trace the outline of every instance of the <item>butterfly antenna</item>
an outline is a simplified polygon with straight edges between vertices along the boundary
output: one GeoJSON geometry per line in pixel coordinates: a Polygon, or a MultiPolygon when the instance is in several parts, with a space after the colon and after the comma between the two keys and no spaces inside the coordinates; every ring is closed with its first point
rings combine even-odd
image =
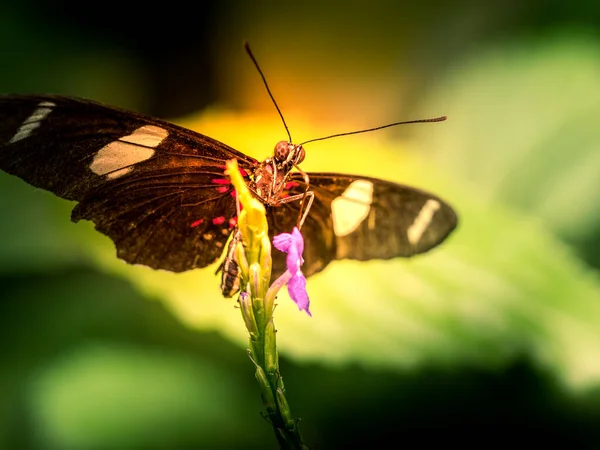
{"type": "Polygon", "coordinates": [[[399,125],[408,124],[418,123],[439,122],[444,121],[448,118],[445,116],[435,118],[414,120],[397,122],[385,125],[372,128],[355,131],[336,134],[331,135],[306,141],[300,144],[301,145],[311,142],[319,141],[337,137],[350,135],[369,132],[378,130],[399,125]]]}
{"type": "Polygon", "coordinates": [[[291,135],[282,113],[268,85],[266,78],[253,54],[247,41],[244,41],[244,48],[254,64],[262,79],[264,85],[273,103],[277,110],[282,121],[288,136],[290,144],[292,141],[291,135]]]}

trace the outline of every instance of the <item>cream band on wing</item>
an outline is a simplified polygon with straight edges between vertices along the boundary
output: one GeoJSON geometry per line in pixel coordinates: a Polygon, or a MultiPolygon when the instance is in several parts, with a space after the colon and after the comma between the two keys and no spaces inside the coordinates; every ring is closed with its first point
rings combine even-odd
{"type": "Polygon", "coordinates": [[[437,200],[433,199],[428,199],[407,231],[408,241],[413,245],[418,242],[429,225],[435,213],[441,206],[437,200]]]}
{"type": "Polygon", "coordinates": [[[368,217],[371,206],[373,193],[373,183],[366,180],[356,180],[347,187],[343,194],[332,201],[331,206],[333,219],[334,231],[336,236],[345,236],[353,232],[368,217]]]}
{"type": "Polygon", "coordinates": [[[33,131],[41,125],[41,121],[47,117],[56,105],[55,103],[44,101],[39,103],[37,107],[34,111],[22,124],[14,136],[10,139],[9,143],[13,143],[28,137],[33,131]]]}
{"type": "Polygon", "coordinates": [[[169,134],[166,129],[152,125],[146,125],[137,129],[131,134],[114,141],[101,148],[95,156],[89,168],[98,175],[108,174],[106,178],[113,179],[122,176],[130,172],[135,164],[149,159],[154,155],[155,149],[169,134]]]}

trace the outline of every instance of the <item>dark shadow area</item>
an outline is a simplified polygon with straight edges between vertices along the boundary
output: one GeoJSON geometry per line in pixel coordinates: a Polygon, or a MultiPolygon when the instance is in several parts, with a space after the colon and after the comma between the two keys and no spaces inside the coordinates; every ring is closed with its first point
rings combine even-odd
{"type": "MultiPolygon", "coordinates": [[[[534,367],[525,355],[502,370],[466,367],[452,369],[431,367],[399,373],[352,367],[331,369],[318,365],[300,365],[283,358],[281,365],[293,414],[301,419],[301,428],[308,444],[320,449],[347,448],[392,448],[419,442],[419,447],[456,444],[464,448],[481,448],[493,444],[506,445],[525,442],[576,449],[597,447],[600,443],[600,410],[596,397],[574,398],[561,390],[552,376],[534,367]]],[[[229,375],[227,379],[257,401],[249,406],[256,414],[248,420],[254,428],[230,428],[231,435],[224,436],[220,448],[275,448],[275,441],[270,434],[270,426],[259,417],[261,407],[252,368],[243,349],[235,346],[214,333],[196,332],[178,323],[160,303],[144,299],[126,283],[90,270],[82,269],[60,275],[5,277],[0,280],[1,309],[0,314],[0,356],[3,360],[1,389],[4,402],[4,417],[9,419],[10,433],[2,448],[42,448],[30,439],[35,432],[24,402],[27,384],[40,365],[47,365],[85,342],[108,342],[125,344],[142,349],[151,348],[211,363],[229,375]]],[[[171,449],[206,448],[206,437],[200,432],[172,445],[171,449]]]]}

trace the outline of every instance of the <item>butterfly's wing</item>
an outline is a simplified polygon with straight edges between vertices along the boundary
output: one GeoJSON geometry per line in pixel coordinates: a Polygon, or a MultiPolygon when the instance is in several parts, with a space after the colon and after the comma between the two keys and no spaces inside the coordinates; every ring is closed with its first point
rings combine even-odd
{"type": "MultiPolygon", "coordinates": [[[[330,207],[331,199],[322,196],[316,192],[311,180],[310,189],[315,191],[315,198],[301,230],[304,240],[304,263],[302,270],[307,277],[322,270],[328,263],[335,259],[336,241],[333,226],[333,220],[330,207]]],[[[274,236],[284,232],[290,233],[297,224],[300,212],[300,201],[294,201],[267,208],[267,219],[269,226],[269,234],[272,242],[274,236]]],[[[286,270],[286,254],[274,248],[272,252],[273,265],[272,274],[273,281],[286,270]]],[[[282,193],[283,197],[304,193],[305,185],[303,181],[293,181],[296,185],[282,193]]],[[[313,173],[308,175],[312,177],[313,173]]]]}
{"type": "Polygon", "coordinates": [[[257,165],[257,161],[209,137],[158,119],[80,99],[46,95],[27,96],[9,95],[0,97],[0,169],[17,176],[36,187],[50,191],[63,198],[79,202],[73,210],[72,220],[93,220],[97,229],[111,238],[116,244],[118,256],[128,262],[178,272],[209,265],[217,260],[235,223],[236,210],[233,189],[224,175],[225,161],[232,158],[237,159],[243,175],[251,173],[257,165]]]}
{"type": "MultiPolygon", "coordinates": [[[[414,188],[374,178],[333,173],[309,173],[310,188],[315,194],[314,201],[301,230],[305,240],[303,273],[309,276],[322,270],[333,260],[340,259],[367,260],[406,257],[425,252],[441,243],[457,225],[457,216],[451,207],[441,199],[427,192],[414,188]]],[[[292,202],[268,209],[268,218],[271,235],[290,231],[296,224],[300,202],[292,202]]],[[[283,194],[292,196],[304,192],[305,184],[300,174],[294,172],[290,177],[289,189],[283,194]]],[[[274,250],[274,276],[285,271],[285,255],[274,250]]]]}

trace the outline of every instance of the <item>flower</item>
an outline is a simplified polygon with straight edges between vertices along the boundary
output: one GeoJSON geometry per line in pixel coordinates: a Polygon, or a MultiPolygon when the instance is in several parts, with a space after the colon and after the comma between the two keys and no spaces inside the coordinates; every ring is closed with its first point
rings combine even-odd
{"type": "Polygon", "coordinates": [[[287,253],[286,261],[287,271],[273,284],[278,284],[287,281],[289,295],[299,308],[300,310],[304,310],[310,317],[312,315],[309,310],[309,300],[306,288],[306,279],[301,270],[301,266],[304,262],[302,256],[304,245],[303,237],[296,226],[291,233],[283,233],[274,237],[273,241],[273,245],[279,250],[287,253]]]}
{"type": "Polygon", "coordinates": [[[251,238],[247,235],[253,234],[259,238],[267,234],[267,225],[265,208],[263,204],[251,194],[239,170],[236,160],[229,160],[226,164],[226,169],[225,174],[229,176],[232,184],[236,190],[239,201],[243,208],[237,221],[238,227],[242,233],[243,237],[251,238]]]}
{"type": "Polygon", "coordinates": [[[233,245],[233,252],[228,251],[228,256],[233,258],[238,265],[241,291],[238,300],[242,316],[249,334],[249,356],[256,368],[255,375],[260,387],[262,400],[267,412],[268,420],[272,425],[278,438],[281,448],[308,449],[303,444],[297,426],[297,421],[293,419],[284,392],[282,379],[280,374],[276,344],[276,331],[273,319],[276,293],[287,283],[290,295],[300,308],[308,313],[309,300],[306,291],[306,281],[300,269],[303,263],[302,254],[304,243],[300,232],[296,229],[290,234],[284,233],[276,237],[274,241],[279,248],[287,253],[287,271],[268,288],[271,277],[272,265],[271,252],[272,246],[269,236],[265,208],[262,202],[251,193],[235,160],[227,161],[226,171],[237,194],[239,216],[237,222],[233,245]]]}
{"type": "Polygon", "coordinates": [[[246,184],[235,160],[231,160],[226,162],[226,172],[236,190],[241,209],[237,222],[237,226],[241,234],[242,243],[238,243],[240,251],[236,261],[240,267],[240,277],[241,285],[245,288],[250,280],[249,268],[256,262],[260,267],[260,271],[253,272],[252,285],[255,290],[251,293],[253,297],[264,297],[270,279],[272,263],[271,258],[271,245],[268,234],[268,227],[264,205],[252,195],[246,184]]]}

